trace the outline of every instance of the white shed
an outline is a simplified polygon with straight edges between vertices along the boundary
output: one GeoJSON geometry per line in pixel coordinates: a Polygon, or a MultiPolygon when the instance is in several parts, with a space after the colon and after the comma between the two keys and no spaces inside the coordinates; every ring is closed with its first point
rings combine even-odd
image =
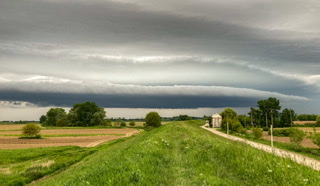
{"type": "Polygon", "coordinates": [[[213,114],[212,117],[212,125],[215,129],[216,128],[221,126],[222,119],[222,116],[217,113],[215,114],[213,114]]]}

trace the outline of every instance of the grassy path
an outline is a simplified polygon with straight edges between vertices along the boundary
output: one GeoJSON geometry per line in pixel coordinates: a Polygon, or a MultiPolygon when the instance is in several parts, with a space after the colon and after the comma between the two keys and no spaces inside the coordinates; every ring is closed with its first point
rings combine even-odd
{"type": "Polygon", "coordinates": [[[292,152],[277,148],[262,144],[255,142],[250,141],[242,138],[230,135],[224,134],[226,133],[221,132],[214,128],[207,128],[203,126],[201,127],[213,133],[223,137],[226,138],[236,141],[239,141],[248,144],[253,147],[259,149],[260,149],[266,152],[271,153],[280,157],[288,158],[298,163],[312,168],[313,169],[320,171],[320,161],[315,159],[311,158],[292,152]]]}
{"type": "Polygon", "coordinates": [[[89,156],[78,165],[70,168],[60,174],[53,176],[39,182],[33,183],[37,185],[130,185],[238,185],[317,185],[320,181],[320,173],[308,167],[296,163],[289,159],[278,157],[260,150],[254,148],[246,144],[225,139],[197,126],[204,124],[199,121],[195,122],[172,123],[153,130],[148,132],[144,132],[136,136],[125,139],[118,140],[102,146],[97,152],[89,156]]]}

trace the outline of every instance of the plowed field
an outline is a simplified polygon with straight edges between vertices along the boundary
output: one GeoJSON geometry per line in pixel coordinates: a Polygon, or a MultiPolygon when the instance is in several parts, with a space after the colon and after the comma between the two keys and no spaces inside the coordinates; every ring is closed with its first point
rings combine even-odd
{"type": "Polygon", "coordinates": [[[21,128],[24,125],[0,125],[0,149],[16,149],[36,147],[62,146],[76,145],[82,147],[92,147],[100,144],[104,142],[129,136],[139,133],[139,131],[135,129],[130,129],[126,128],[122,129],[53,129],[43,130],[39,133],[42,135],[55,135],[58,137],[44,137],[44,139],[19,139],[19,136],[3,136],[6,135],[18,135],[22,133],[21,128]],[[61,137],[61,135],[76,135],[74,136],[61,137]],[[81,136],[75,136],[79,134],[81,136]]]}

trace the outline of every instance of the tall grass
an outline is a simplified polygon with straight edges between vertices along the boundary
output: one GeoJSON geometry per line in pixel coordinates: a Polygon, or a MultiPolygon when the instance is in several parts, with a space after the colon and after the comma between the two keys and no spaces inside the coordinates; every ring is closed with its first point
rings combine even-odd
{"type": "Polygon", "coordinates": [[[107,146],[102,146],[99,151],[85,159],[82,163],[46,180],[34,184],[38,185],[317,185],[320,181],[320,173],[309,168],[298,164],[288,159],[278,157],[253,148],[245,144],[224,139],[198,127],[202,122],[196,122],[172,123],[150,131],[142,133],[127,140],[119,140],[115,143],[107,146]]]}

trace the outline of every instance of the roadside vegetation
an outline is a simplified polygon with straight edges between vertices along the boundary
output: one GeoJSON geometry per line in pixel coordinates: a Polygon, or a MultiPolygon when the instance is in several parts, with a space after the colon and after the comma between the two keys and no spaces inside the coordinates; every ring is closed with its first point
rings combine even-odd
{"type": "MultiPolygon", "coordinates": [[[[269,97],[269,99],[257,101],[257,108],[252,107],[249,113],[249,116],[243,115],[239,115],[231,108],[227,108],[219,114],[222,116],[222,121],[220,130],[224,132],[242,137],[251,140],[265,144],[270,145],[270,141],[265,139],[260,139],[263,135],[263,131],[268,131],[269,135],[271,135],[270,127],[273,126],[273,136],[282,137],[287,137],[290,139],[290,143],[278,142],[273,141],[276,147],[299,153],[318,159],[320,155],[320,149],[301,146],[302,141],[307,138],[310,139],[316,146],[320,147],[320,133],[313,132],[313,133],[302,131],[300,127],[305,127],[310,126],[315,127],[320,125],[320,115],[306,114],[297,115],[294,110],[286,108],[280,113],[281,108],[279,99],[269,97]],[[307,123],[303,125],[296,125],[292,122],[298,119],[305,121],[314,120],[314,123],[307,123]],[[287,127],[285,128],[278,128],[276,127],[287,127]]],[[[210,126],[211,117],[204,117],[208,121],[210,126]]]]}
{"type": "Polygon", "coordinates": [[[58,174],[35,183],[35,185],[216,185],[315,185],[320,182],[320,176],[319,172],[298,164],[288,159],[278,157],[253,148],[245,144],[224,139],[198,127],[198,125],[203,125],[204,121],[189,121],[185,122],[175,122],[141,134],[126,140],[119,140],[115,143],[101,147],[98,151],[87,158],[79,164],[64,171],[63,174],[58,174]]]}

